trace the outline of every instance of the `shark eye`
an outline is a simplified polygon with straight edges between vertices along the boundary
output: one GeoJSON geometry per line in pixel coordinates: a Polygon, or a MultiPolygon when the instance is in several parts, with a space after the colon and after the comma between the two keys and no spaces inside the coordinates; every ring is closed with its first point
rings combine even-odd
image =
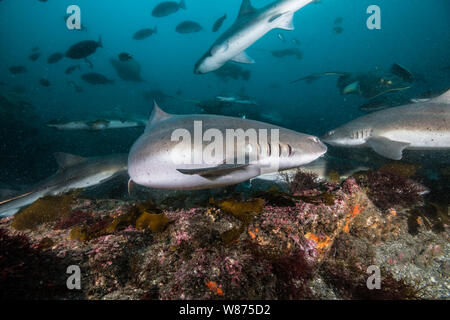
{"type": "Polygon", "coordinates": [[[309,137],[311,138],[307,138],[312,142],[315,143],[319,143],[319,139],[316,137],[309,137]]]}

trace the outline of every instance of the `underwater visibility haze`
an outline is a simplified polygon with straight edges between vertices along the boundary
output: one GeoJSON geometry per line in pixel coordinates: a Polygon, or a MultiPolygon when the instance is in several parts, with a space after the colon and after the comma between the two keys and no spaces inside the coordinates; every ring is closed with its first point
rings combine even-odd
{"type": "Polygon", "coordinates": [[[449,0],[231,0],[131,1],[1,0],[0,7],[0,297],[4,299],[240,299],[266,300],[295,299],[444,299],[450,298],[448,232],[450,200],[450,8],[449,0]],[[70,266],[83,270],[71,288],[66,267],[70,266]]]}

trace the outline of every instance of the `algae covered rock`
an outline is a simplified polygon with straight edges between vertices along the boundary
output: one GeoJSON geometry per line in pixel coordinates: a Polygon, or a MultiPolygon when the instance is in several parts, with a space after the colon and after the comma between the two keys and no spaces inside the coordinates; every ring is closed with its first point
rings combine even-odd
{"type": "Polygon", "coordinates": [[[34,230],[41,224],[55,221],[58,219],[69,215],[71,211],[71,205],[73,201],[73,195],[67,194],[68,195],[54,196],[47,196],[38,200],[20,212],[15,216],[11,226],[18,230],[34,230]]]}

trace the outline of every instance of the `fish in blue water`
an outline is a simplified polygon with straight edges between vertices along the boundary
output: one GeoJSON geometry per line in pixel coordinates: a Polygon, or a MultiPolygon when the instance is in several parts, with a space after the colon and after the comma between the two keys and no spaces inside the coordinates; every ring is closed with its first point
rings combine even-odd
{"type": "Polygon", "coordinates": [[[184,21],[180,23],[176,26],[176,32],[177,32],[181,34],[185,34],[196,33],[204,29],[203,28],[201,25],[194,21],[191,21],[187,20],[189,21],[184,21]]]}
{"type": "Polygon", "coordinates": [[[157,33],[157,29],[156,25],[154,29],[153,29],[148,28],[142,29],[138,31],[133,35],[133,39],[136,40],[143,40],[157,33]]]}
{"type": "Polygon", "coordinates": [[[95,85],[100,85],[113,84],[115,80],[111,80],[107,78],[103,75],[99,73],[93,72],[90,73],[87,73],[82,75],[81,78],[86,82],[95,85]]]}
{"type": "Polygon", "coordinates": [[[185,0],[181,0],[179,3],[172,1],[166,1],[159,4],[154,8],[152,12],[152,16],[157,17],[165,17],[172,14],[176,13],[177,11],[181,9],[186,10],[185,0]]]}
{"type": "Polygon", "coordinates": [[[72,59],[84,59],[91,55],[95,53],[98,48],[102,48],[103,47],[101,37],[100,37],[98,41],[88,40],[82,41],[75,44],[70,47],[65,54],[66,57],[72,59]]]}

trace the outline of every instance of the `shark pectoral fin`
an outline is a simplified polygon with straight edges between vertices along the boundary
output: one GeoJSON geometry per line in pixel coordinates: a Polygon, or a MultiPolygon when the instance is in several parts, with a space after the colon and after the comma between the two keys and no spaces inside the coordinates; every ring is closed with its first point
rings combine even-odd
{"type": "Polygon", "coordinates": [[[402,154],[404,149],[409,146],[409,143],[394,141],[384,137],[374,137],[367,140],[368,145],[377,153],[387,158],[394,160],[402,160],[402,154]]]}
{"type": "Polygon", "coordinates": [[[58,152],[53,154],[60,168],[66,168],[83,162],[86,161],[86,158],[79,156],[71,154],[58,152]]]}
{"type": "Polygon", "coordinates": [[[178,169],[176,170],[183,174],[192,175],[198,175],[206,177],[213,176],[222,176],[230,173],[236,170],[238,170],[244,168],[248,166],[248,164],[221,164],[221,165],[214,167],[209,168],[187,169],[178,169]]]}
{"type": "Polygon", "coordinates": [[[0,200],[0,205],[2,205],[25,197],[28,196],[34,192],[27,192],[29,193],[22,194],[18,196],[12,197],[12,198],[1,201],[0,200]]]}
{"type": "Polygon", "coordinates": [[[243,51],[240,53],[232,59],[231,60],[235,62],[246,64],[252,64],[256,62],[253,59],[247,55],[245,51],[243,51]]]}
{"type": "Polygon", "coordinates": [[[294,14],[292,13],[287,13],[283,15],[280,16],[280,17],[273,19],[276,20],[276,24],[277,22],[276,28],[282,29],[285,30],[289,30],[291,31],[295,29],[293,22],[294,14]]]}

